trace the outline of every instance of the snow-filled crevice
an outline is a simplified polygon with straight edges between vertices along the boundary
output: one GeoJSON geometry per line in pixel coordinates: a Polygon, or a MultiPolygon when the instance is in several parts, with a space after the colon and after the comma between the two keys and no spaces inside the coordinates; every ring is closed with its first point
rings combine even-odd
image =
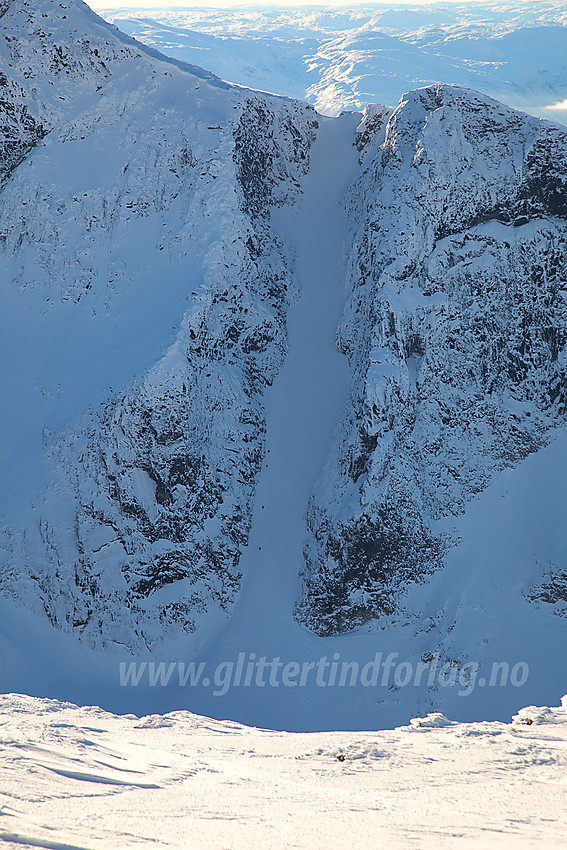
{"type": "Polygon", "coordinates": [[[231,642],[261,645],[264,652],[269,644],[277,654],[290,629],[297,628],[292,621],[294,606],[301,592],[300,575],[302,570],[308,502],[317,480],[323,473],[336,428],[346,404],[351,379],[347,359],[336,347],[336,330],[344,304],[345,245],[346,235],[342,199],[358,168],[358,152],[353,142],[360,115],[353,113],[334,119],[321,118],[317,140],[311,151],[309,172],[302,184],[303,196],[301,203],[275,211],[272,222],[286,242],[293,245],[295,256],[295,274],[299,290],[297,300],[289,309],[287,325],[287,357],[265,399],[267,432],[265,462],[258,479],[250,539],[239,565],[244,577],[239,599],[221,640],[224,653],[231,642]]]}

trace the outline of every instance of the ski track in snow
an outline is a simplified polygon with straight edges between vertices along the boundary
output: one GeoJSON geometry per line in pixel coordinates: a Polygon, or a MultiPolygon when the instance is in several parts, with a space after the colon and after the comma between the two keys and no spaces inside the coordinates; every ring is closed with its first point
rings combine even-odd
{"type": "Polygon", "coordinates": [[[0,847],[40,847],[55,850],[114,850],[131,847],[198,848],[325,848],[332,847],[387,848],[504,847],[563,847],[567,826],[567,697],[562,708],[525,708],[509,723],[455,724],[436,714],[388,732],[276,733],[181,712],[142,718],[110,715],[98,708],[78,708],[68,703],[11,695],[0,697],[0,847]]]}

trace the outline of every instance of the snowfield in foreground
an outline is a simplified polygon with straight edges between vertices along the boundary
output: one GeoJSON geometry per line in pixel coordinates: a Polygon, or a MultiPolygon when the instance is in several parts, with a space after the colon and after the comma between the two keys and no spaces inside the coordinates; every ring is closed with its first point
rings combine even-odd
{"type": "Polygon", "coordinates": [[[169,847],[237,848],[354,846],[358,848],[395,847],[563,847],[567,828],[567,696],[559,708],[524,708],[508,724],[497,722],[457,724],[435,713],[388,732],[279,733],[210,719],[182,711],[145,717],[111,715],[96,707],[80,708],[71,704],[16,695],[0,696],[0,767],[2,775],[0,838],[3,847],[84,848],[169,847]]]}

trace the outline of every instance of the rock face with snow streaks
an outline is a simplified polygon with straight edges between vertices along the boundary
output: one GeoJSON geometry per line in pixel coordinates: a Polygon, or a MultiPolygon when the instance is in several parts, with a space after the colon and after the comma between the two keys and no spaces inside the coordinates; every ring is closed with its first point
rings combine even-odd
{"type": "MultiPolygon", "coordinates": [[[[32,516],[4,527],[2,588],[93,645],[115,642],[133,648],[195,628],[195,621],[208,610],[226,610],[240,587],[239,558],[250,528],[250,502],[264,444],[263,391],[276,375],[286,351],[286,313],[294,284],[287,249],[269,221],[272,207],[295,203],[316,130],[315,113],[306,105],[234,89],[206,72],[154,55],[97,18],[81,2],[5,3],[2,8],[3,123],[7,128],[1,167],[10,178],[2,192],[1,230],[3,282],[44,317],[44,327],[57,334],[58,321],[88,323],[102,352],[100,375],[116,373],[117,386],[91,398],[61,425],[44,432],[45,462],[32,516]],[[177,332],[163,333],[160,317],[170,301],[177,332]],[[134,332],[129,371],[119,370],[127,333],[134,332]],[[115,352],[105,350],[104,334],[116,328],[115,352]]],[[[54,373],[41,394],[49,398],[65,392],[54,373]]]]}
{"type": "MultiPolygon", "coordinates": [[[[404,588],[442,566],[451,538],[436,531],[437,520],[464,512],[467,502],[486,487],[497,471],[513,466],[548,443],[557,427],[565,423],[567,395],[567,132],[516,112],[471,91],[439,85],[405,95],[386,125],[374,117],[375,132],[359,132],[363,170],[346,200],[353,233],[346,305],[338,335],[339,346],[349,358],[353,374],[351,397],[338,442],[309,505],[304,595],[297,609],[297,618],[322,635],[344,631],[402,610],[404,588]]],[[[372,126],[372,116],[366,115],[362,127],[372,126]]]]}

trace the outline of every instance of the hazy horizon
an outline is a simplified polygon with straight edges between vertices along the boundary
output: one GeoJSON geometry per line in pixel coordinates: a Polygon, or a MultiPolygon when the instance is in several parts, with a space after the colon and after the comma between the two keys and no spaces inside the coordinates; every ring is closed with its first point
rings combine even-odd
{"type": "Polygon", "coordinates": [[[135,9],[171,10],[204,8],[225,8],[236,7],[240,8],[255,7],[271,8],[275,9],[287,7],[292,8],[300,7],[317,8],[335,7],[348,9],[354,6],[382,6],[400,8],[407,6],[424,6],[458,4],[462,6],[473,5],[482,5],[486,0],[404,0],[404,2],[390,2],[390,0],[354,0],[350,3],[346,3],[342,0],[319,3],[303,2],[299,0],[282,0],[276,3],[267,3],[262,0],[217,0],[201,3],[172,3],[167,0],[122,0],[122,2],[108,2],[108,0],[85,0],[95,11],[108,10],[135,9]]]}

